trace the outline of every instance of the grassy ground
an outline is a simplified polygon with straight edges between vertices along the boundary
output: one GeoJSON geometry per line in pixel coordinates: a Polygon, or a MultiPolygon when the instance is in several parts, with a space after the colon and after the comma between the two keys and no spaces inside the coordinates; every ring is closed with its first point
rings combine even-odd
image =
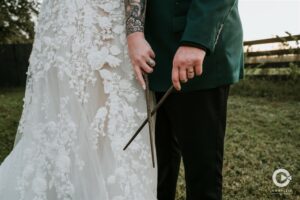
{"type": "MultiPolygon", "coordinates": [[[[223,172],[224,177],[223,190],[225,200],[258,200],[281,199],[296,200],[300,199],[300,125],[299,121],[300,117],[300,86],[299,81],[279,81],[275,82],[268,80],[246,80],[232,87],[228,108],[228,124],[225,145],[225,156],[223,172]],[[292,182],[279,194],[272,194],[277,188],[272,181],[272,172],[278,168],[284,168],[288,170],[292,176],[292,182]]],[[[23,88],[17,88],[9,89],[0,89],[0,163],[11,150],[22,107],[22,100],[24,93],[23,88]]],[[[178,184],[177,200],[184,200],[184,191],[185,189],[183,176],[184,176],[182,169],[178,184]]]]}
{"type": "MultiPolygon", "coordinates": [[[[296,81],[284,81],[274,82],[270,80],[246,80],[232,87],[228,105],[228,123],[225,144],[225,153],[223,173],[224,180],[223,185],[224,200],[258,200],[281,199],[297,200],[300,199],[300,98],[300,84],[296,81]],[[272,179],[273,171],[278,168],[284,168],[288,170],[292,176],[292,181],[284,190],[289,193],[271,194],[278,188],[273,184],[272,179]]],[[[184,191],[185,189],[183,175],[182,169],[178,184],[177,200],[184,200],[184,191]]]]}
{"type": "Polygon", "coordinates": [[[11,150],[13,145],[14,139],[19,121],[20,115],[21,115],[22,107],[23,102],[22,101],[24,94],[24,88],[1,88],[0,91],[0,163],[4,158],[11,150]]]}

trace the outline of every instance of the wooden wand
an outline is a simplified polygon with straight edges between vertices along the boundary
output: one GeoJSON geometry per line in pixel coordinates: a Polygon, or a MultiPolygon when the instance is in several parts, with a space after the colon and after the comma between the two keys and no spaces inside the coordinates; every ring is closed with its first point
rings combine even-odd
{"type": "MultiPolygon", "coordinates": [[[[150,99],[147,95],[148,91],[150,94],[149,85],[147,85],[146,90],[146,94],[147,108],[147,112],[148,116],[147,119],[145,119],[141,125],[134,134],[123,149],[125,151],[132,142],[139,134],[140,132],[147,123],[148,122],[152,119],[151,118],[161,106],[169,95],[174,91],[175,91],[175,89],[173,85],[170,87],[160,100],[155,106],[153,110],[150,113],[150,99]]],[[[153,139],[151,139],[153,135],[150,135],[151,149],[153,165],[154,167],[154,156],[153,139]]],[[[149,77],[145,76],[146,85],[148,82],[148,78],[149,77]]],[[[152,124],[150,125],[151,121],[149,124],[150,134],[152,134],[151,132],[152,128],[150,128],[150,127],[152,124]]]]}

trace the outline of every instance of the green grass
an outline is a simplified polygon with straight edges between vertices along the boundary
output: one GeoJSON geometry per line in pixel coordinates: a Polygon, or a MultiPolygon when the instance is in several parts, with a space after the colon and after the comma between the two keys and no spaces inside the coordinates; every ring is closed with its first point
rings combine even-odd
{"type": "MultiPolygon", "coordinates": [[[[224,200],[259,200],[280,199],[296,200],[300,199],[300,125],[299,121],[300,117],[300,86],[299,81],[282,81],[260,80],[251,80],[247,79],[232,87],[228,105],[228,123],[225,144],[225,153],[223,173],[224,180],[223,185],[224,200]],[[289,194],[271,194],[277,188],[272,181],[272,172],[278,168],[284,168],[288,170],[292,176],[292,182],[284,189],[293,193],[289,194]]],[[[15,134],[22,107],[22,100],[24,92],[23,88],[18,88],[14,89],[0,89],[0,163],[12,148],[15,134]]],[[[177,200],[184,200],[184,190],[185,190],[183,169],[181,169],[177,192],[177,200]]]]}
{"type": "MultiPolygon", "coordinates": [[[[258,200],[281,199],[297,200],[300,199],[300,121],[300,86],[294,81],[279,81],[275,82],[270,80],[249,80],[247,79],[232,87],[228,105],[228,120],[226,137],[225,142],[225,153],[223,173],[223,192],[225,200],[258,200]],[[271,192],[278,188],[273,184],[272,179],[273,171],[278,168],[284,168],[288,170],[292,176],[292,181],[285,189],[293,194],[286,194],[276,195],[271,192]]],[[[178,182],[177,196],[177,200],[184,200],[185,193],[184,178],[183,170],[181,168],[181,175],[178,182]]]]}
{"type": "Polygon", "coordinates": [[[299,121],[300,117],[300,102],[284,102],[270,101],[263,98],[253,98],[247,97],[231,96],[229,101],[228,128],[225,146],[224,181],[224,192],[226,199],[276,199],[277,196],[272,196],[271,191],[276,188],[272,183],[271,179],[273,171],[278,168],[284,168],[288,170],[293,177],[293,181],[290,186],[295,194],[285,198],[288,199],[295,199],[296,194],[299,199],[300,191],[300,150],[300,125],[299,121]]]}
{"type": "Polygon", "coordinates": [[[23,102],[22,100],[24,95],[24,88],[1,88],[0,91],[0,163],[4,158],[11,150],[12,149],[17,128],[22,110],[22,106],[23,102]]]}

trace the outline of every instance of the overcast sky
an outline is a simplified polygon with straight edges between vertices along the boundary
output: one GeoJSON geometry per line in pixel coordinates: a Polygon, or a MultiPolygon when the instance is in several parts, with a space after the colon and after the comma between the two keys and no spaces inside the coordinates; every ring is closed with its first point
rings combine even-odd
{"type": "Polygon", "coordinates": [[[286,31],[287,31],[293,34],[300,34],[300,0],[239,0],[239,8],[244,30],[244,39],[249,40],[265,38],[274,37],[275,35],[284,36],[286,31]]]}

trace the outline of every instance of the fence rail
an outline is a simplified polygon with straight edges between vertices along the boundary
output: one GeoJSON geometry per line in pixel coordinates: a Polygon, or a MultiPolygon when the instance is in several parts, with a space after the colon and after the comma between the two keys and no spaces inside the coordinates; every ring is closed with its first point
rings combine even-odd
{"type": "Polygon", "coordinates": [[[248,57],[263,56],[280,55],[298,54],[300,54],[300,48],[293,48],[289,49],[280,49],[276,50],[262,51],[245,52],[245,53],[248,57]]]}
{"type": "Polygon", "coordinates": [[[245,51],[245,59],[246,75],[253,75],[257,76],[261,75],[263,76],[267,75],[272,76],[287,76],[293,73],[300,74],[299,65],[300,67],[300,50],[299,45],[300,35],[292,35],[284,37],[279,37],[264,39],[249,41],[244,41],[245,51]],[[274,43],[281,43],[284,45],[278,45],[277,49],[257,51],[258,50],[253,50],[256,45],[268,45],[274,43]],[[295,44],[290,44],[290,42],[295,42],[295,44]]]}
{"type": "Polygon", "coordinates": [[[247,57],[246,64],[268,64],[272,63],[276,64],[285,63],[296,63],[300,62],[300,54],[296,55],[289,55],[279,56],[275,55],[271,56],[265,56],[261,57],[259,56],[255,56],[247,57]]]}
{"type": "Polygon", "coordinates": [[[292,41],[299,41],[300,39],[300,34],[298,35],[291,35],[283,37],[276,36],[275,38],[270,38],[257,40],[247,41],[244,42],[244,45],[247,46],[262,44],[276,43],[292,41]]]}

